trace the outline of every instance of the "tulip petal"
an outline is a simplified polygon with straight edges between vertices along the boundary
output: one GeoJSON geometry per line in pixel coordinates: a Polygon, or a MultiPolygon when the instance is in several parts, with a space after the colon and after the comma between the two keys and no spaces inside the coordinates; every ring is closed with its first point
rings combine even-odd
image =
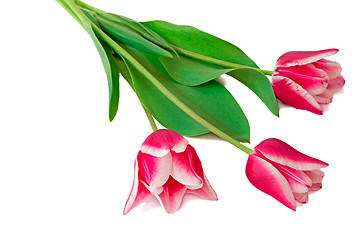
{"type": "Polygon", "coordinates": [[[320,182],[318,183],[314,183],[309,189],[309,191],[317,191],[321,189],[322,187],[322,183],[320,182]]]}
{"type": "Polygon", "coordinates": [[[294,193],[294,196],[296,201],[301,203],[304,204],[308,202],[308,193],[294,193]]]}
{"type": "Polygon", "coordinates": [[[296,170],[292,168],[283,165],[270,161],[270,163],[272,163],[274,167],[278,169],[286,179],[288,182],[293,192],[300,193],[304,193],[309,191],[309,187],[311,187],[312,183],[311,179],[304,172],[300,170],[296,170]]]}
{"type": "Polygon", "coordinates": [[[139,151],[137,159],[139,166],[139,174],[149,186],[152,192],[156,191],[160,187],[167,181],[171,173],[172,169],[172,163],[171,152],[162,157],[155,157],[149,154],[144,153],[139,151]]]}
{"type": "Polygon", "coordinates": [[[268,159],[275,162],[289,167],[298,170],[313,170],[323,168],[328,166],[328,164],[315,158],[306,155],[298,151],[292,147],[288,144],[278,139],[270,138],[263,141],[254,148],[255,152],[259,153],[268,159]]]}
{"type": "Polygon", "coordinates": [[[304,172],[311,180],[314,185],[314,183],[318,183],[322,182],[324,175],[325,175],[323,171],[321,170],[314,170],[310,171],[304,171],[304,172]]]}
{"type": "Polygon", "coordinates": [[[315,96],[313,96],[316,101],[320,104],[328,104],[332,102],[333,98],[333,93],[330,91],[326,89],[325,91],[320,94],[319,94],[315,96]]]}
{"type": "Polygon", "coordinates": [[[340,50],[336,49],[325,49],[327,50],[313,51],[292,51],[284,53],[277,61],[276,67],[289,67],[299,65],[304,65],[310,63],[315,62],[325,57],[330,56],[335,54],[340,50]]]}
{"type": "Polygon", "coordinates": [[[333,93],[334,93],[339,90],[344,86],[345,82],[345,80],[342,75],[337,76],[336,78],[329,80],[329,85],[328,83],[327,89],[333,93]]]}
{"type": "Polygon", "coordinates": [[[328,84],[329,78],[325,71],[314,67],[311,63],[306,65],[297,66],[282,68],[276,68],[276,75],[289,78],[290,79],[299,85],[312,95],[322,93],[326,88],[328,84]]]}
{"type": "Polygon", "coordinates": [[[194,153],[196,156],[196,152],[193,152],[191,147],[192,146],[188,145],[185,151],[180,153],[176,153],[172,151],[171,150],[172,156],[172,171],[171,176],[180,183],[184,185],[189,189],[197,189],[202,187],[203,186],[203,182],[201,178],[200,178],[192,167],[190,161],[191,163],[194,153]]]}
{"type": "Polygon", "coordinates": [[[153,197],[147,188],[139,181],[138,172],[139,169],[137,159],[135,162],[134,172],[135,172],[134,176],[133,185],[129,196],[126,202],[123,212],[124,216],[126,214],[135,207],[137,206],[148,199],[148,197],[153,197]]]}
{"type": "Polygon", "coordinates": [[[200,188],[195,190],[189,189],[186,191],[189,193],[194,194],[202,198],[215,201],[218,200],[217,194],[210,184],[203,170],[201,161],[200,160],[194,148],[190,145],[189,146],[189,150],[190,150],[192,154],[191,153],[190,163],[192,167],[195,171],[198,177],[199,176],[201,180],[202,178],[203,186],[200,188]]]}
{"type": "Polygon", "coordinates": [[[248,159],[246,167],[246,174],[250,182],[257,188],[265,193],[270,195],[289,208],[295,211],[296,209],[296,203],[291,189],[288,182],[282,174],[270,163],[259,157],[255,155],[251,154],[248,159]]]}
{"type": "Polygon", "coordinates": [[[184,137],[178,133],[172,130],[165,129],[161,129],[156,131],[149,135],[139,149],[144,153],[150,154],[157,157],[162,157],[169,153],[171,150],[177,153],[185,151],[187,144],[188,146],[188,141],[184,137]]]}
{"type": "Polygon", "coordinates": [[[204,183],[202,188],[193,190],[189,189],[188,188],[187,193],[193,194],[198,196],[204,199],[213,201],[217,201],[218,199],[217,195],[213,188],[211,186],[206,176],[207,175],[203,175],[203,181],[204,183]]]}
{"type": "Polygon", "coordinates": [[[340,74],[342,70],[341,66],[338,62],[332,61],[325,59],[321,59],[317,61],[312,64],[317,68],[321,69],[326,72],[329,77],[329,79],[332,79],[336,77],[340,74]]]}
{"type": "Polygon", "coordinates": [[[167,213],[173,213],[177,211],[180,207],[182,200],[187,188],[183,185],[181,184],[171,177],[170,176],[168,180],[166,183],[163,187],[163,191],[162,192],[159,196],[164,207],[167,213]]]}
{"type": "Polygon", "coordinates": [[[272,83],[273,89],[278,99],[282,101],[282,102],[298,109],[303,109],[320,115],[323,114],[322,108],[312,96],[298,84],[294,82],[288,78],[279,76],[274,76],[272,79],[272,83]]]}

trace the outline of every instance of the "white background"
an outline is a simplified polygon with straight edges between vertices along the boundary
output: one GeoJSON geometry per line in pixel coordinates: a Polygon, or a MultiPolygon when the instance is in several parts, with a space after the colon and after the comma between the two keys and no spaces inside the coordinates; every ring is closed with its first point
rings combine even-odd
{"type": "Polygon", "coordinates": [[[4,1],[1,7],[0,62],[0,239],[142,239],[315,239],[360,239],[359,221],[360,179],[359,138],[359,46],[360,40],[358,30],[360,19],[355,1],[242,1],[238,0],[204,1],[185,0],[179,1],[153,0],[149,1],[89,0],[88,3],[104,10],[124,15],[140,21],[159,19],[179,24],[189,24],[229,41],[241,48],[264,69],[273,69],[276,60],[282,53],[292,50],[317,50],[336,47],[341,51],[330,59],[341,62],[346,83],[343,91],[334,97],[334,101],[322,116],[280,105],[280,118],[274,117],[254,94],[233,79],[224,78],[226,85],[241,105],[251,124],[251,148],[267,137],[276,137],[284,140],[299,150],[329,163],[323,183],[323,189],[310,196],[309,203],[293,212],[269,196],[254,188],[247,179],[244,172],[247,155],[231,145],[210,136],[189,139],[202,160],[204,169],[219,198],[217,203],[187,196],[180,210],[171,216],[155,203],[142,204],[124,217],[122,211],[132,185],[134,160],[139,147],[151,130],[137,98],[125,81],[121,79],[121,96],[118,115],[111,124],[108,120],[108,97],[107,82],[101,61],[90,37],[68,13],[54,1],[4,1]]]}

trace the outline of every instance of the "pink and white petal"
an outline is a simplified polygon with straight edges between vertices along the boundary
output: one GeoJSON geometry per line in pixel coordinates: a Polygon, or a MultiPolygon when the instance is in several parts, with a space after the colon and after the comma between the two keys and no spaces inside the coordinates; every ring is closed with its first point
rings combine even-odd
{"type": "Polygon", "coordinates": [[[134,168],[135,172],[134,176],[133,185],[130,194],[127,200],[124,208],[123,213],[125,215],[131,210],[135,207],[144,202],[150,197],[154,197],[144,185],[139,181],[138,172],[138,166],[137,161],[136,159],[134,168]]]}
{"type": "Polygon", "coordinates": [[[317,191],[321,189],[322,187],[322,183],[320,182],[318,183],[314,183],[309,189],[309,191],[317,191]]]}
{"type": "Polygon", "coordinates": [[[263,141],[254,148],[255,153],[259,153],[268,159],[279,164],[281,164],[297,170],[313,170],[323,168],[328,166],[328,164],[315,158],[309,156],[302,153],[295,149],[285,142],[275,138],[270,138],[263,141]]]}
{"type": "Polygon", "coordinates": [[[313,51],[293,51],[287,52],[280,56],[278,60],[277,59],[276,67],[289,67],[299,65],[304,65],[310,63],[315,62],[325,57],[330,56],[335,54],[340,50],[336,49],[325,49],[327,50],[313,51]]]}
{"type": "Polygon", "coordinates": [[[195,149],[190,145],[189,144],[189,149],[192,153],[190,159],[190,163],[192,167],[195,171],[198,176],[202,179],[203,185],[200,189],[193,190],[189,189],[188,191],[189,193],[193,193],[203,198],[210,200],[218,200],[217,194],[210,184],[210,183],[205,174],[203,169],[202,164],[197,154],[195,149]]]}
{"type": "Polygon", "coordinates": [[[325,175],[323,171],[321,170],[314,170],[310,171],[304,171],[304,172],[311,180],[313,184],[316,183],[320,183],[323,179],[323,178],[325,175]]]}
{"type": "Polygon", "coordinates": [[[325,71],[314,67],[311,63],[306,65],[296,66],[293,67],[279,68],[276,69],[276,75],[289,78],[290,79],[299,85],[312,95],[320,94],[325,90],[328,84],[329,78],[325,71]]]}
{"type": "Polygon", "coordinates": [[[218,200],[217,194],[216,193],[210,184],[206,176],[207,175],[203,175],[204,182],[203,186],[199,189],[192,190],[190,189],[187,190],[187,193],[195,194],[196,195],[207,200],[216,201],[218,200]]]}
{"type": "Polygon", "coordinates": [[[198,189],[202,187],[203,186],[203,182],[200,176],[197,175],[190,162],[196,153],[192,151],[192,148],[189,144],[184,152],[176,153],[172,151],[171,150],[172,158],[172,164],[173,162],[171,176],[180,183],[184,185],[186,185],[187,188],[192,189],[198,189]]]}
{"type": "Polygon", "coordinates": [[[322,115],[323,113],[322,108],[313,97],[311,94],[310,94],[298,84],[288,78],[279,76],[273,76],[272,81],[272,86],[275,93],[278,99],[284,103],[293,107],[299,109],[307,110],[316,114],[322,115]]]}
{"type": "Polygon", "coordinates": [[[293,192],[300,193],[304,193],[309,191],[309,187],[311,187],[312,183],[311,179],[302,171],[300,170],[296,170],[287,166],[285,166],[271,161],[269,162],[273,164],[273,166],[279,170],[281,174],[285,177],[289,184],[293,192]]]}
{"type": "Polygon", "coordinates": [[[316,101],[320,104],[328,104],[332,102],[333,98],[333,93],[330,91],[326,89],[325,88],[324,92],[315,96],[313,96],[316,101]]]}
{"type": "Polygon", "coordinates": [[[293,179],[290,178],[290,179],[287,178],[289,184],[294,194],[295,193],[305,193],[309,191],[309,187],[298,182],[293,179]]]}
{"type": "Polygon", "coordinates": [[[308,193],[294,193],[295,200],[300,203],[304,204],[308,202],[308,193]]]}
{"type": "Polygon", "coordinates": [[[155,157],[149,154],[143,153],[140,150],[137,158],[139,166],[139,174],[149,186],[152,192],[162,186],[168,179],[172,171],[172,157],[170,152],[166,155],[162,157],[155,157]]]}
{"type": "Polygon", "coordinates": [[[159,194],[160,199],[167,213],[173,213],[177,211],[180,207],[182,200],[187,188],[182,184],[181,184],[171,177],[170,177],[164,186],[163,185],[163,190],[161,194],[159,194]]]}
{"type": "Polygon", "coordinates": [[[317,61],[312,64],[317,68],[321,69],[325,71],[329,77],[329,79],[332,79],[336,77],[340,74],[342,70],[341,66],[338,62],[332,61],[325,59],[321,59],[317,61]]]}
{"type": "Polygon", "coordinates": [[[339,90],[344,86],[345,82],[345,80],[342,75],[337,76],[336,78],[329,80],[329,85],[328,83],[327,89],[333,93],[334,93],[339,90]]]}
{"type": "Polygon", "coordinates": [[[286,179],[272,164],[261,158],[253,154],[251,154],[248,159],[246,167],[246,174],[250,182],[257,188],[261,191],[273,197],[287,207],[295,211],[296,209],[296,203],[292,191],[289,184],[286,179]]]}
{"type": "Polygon", "coordinates": [[[188,146],[188,141],[184,137],[178,133],[172,130],[161,129],[154,132],[148,136],[139,149],[144,153],[150,154],[157,157],[161,157],[167,154],[172,150],[175,152],[181,152],[185,151],[187,144],[188,146]]]}

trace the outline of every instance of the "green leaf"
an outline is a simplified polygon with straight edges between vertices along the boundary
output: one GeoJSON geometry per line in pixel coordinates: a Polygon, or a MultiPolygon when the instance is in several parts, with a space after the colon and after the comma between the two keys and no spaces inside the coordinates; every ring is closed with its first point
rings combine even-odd
{"type": "Polygon", "coordinates": [[[90,21],[99,27],[100,27],[94,16],[94,13],[89,10],[82,8],[80,8],[80,9],[90,21]]]}
{"type": "Polygon", "coordinates": [[[265,75],[255,69],[246,68],[232,69],[224,68],[218,65],[212,64],[195,59],[190,58],[180,55],[172,59],[162,58],[160,60],[171,77],[179,83],[189,86],[198,86],[214,79],[225,73],[235,78],[245,85],[259,97],[273,114],[277,117],[279,112],[276,98],[269,80],[265,75]]]}
{"type": "Polygon", "coordinates": [[[142,24],[134,20],[127,17],[110,13],[99,13],[99,15],[106,19],[110,21],[121,23],[126,25],[136,31],[145,38],[154,43],[166,49],[171,51],[176,54],[176,52],[168,42],[164,40],[161,36],[151,29],[146,27],[142,24]]]}
{"type": "MultiPolygon", "coordinates": [[[[223,66],[193,58],[181,55],[172,59],[160,58],[160,59],[165,68],[175,81],[188,86],[198,86],[214,79],[225,73],[227,73],[241,82],[245,85],[257,95],[274,115],[278,116],[278,107],[275,95],[268,79],[264,74],[255,69],[245,68],[227,68],[223,66]]],[[[256,64],[237,47],[223,40],[190,26],[183,26],[161,21],[152,21],[142,23],[160,34],[170,43],[185,50],[213,58],[254,68],[258,68],[256,64]]]]}
{"type": "Polygon", "coordinates": [[[120,73],[133,89],[134,89],[130,73],[122,57],[121,57],[116,54],[114,55],[116,62],[117,66],[120,73]]]}
{"type": "Polygon", "coordinates": [[[98,51],[100,56],[107,76],[109,92],[109,120],[111,121],[115,118],[118,108],[120,91],[119,90],[119,71],[116,64],[115,59],[113,55],[113,51],[107,44],[97,37],[92,28],[90,22],[87,22],[83,25],[91,37],[98,51]]]}
{"type": "Polygon", "coordinates": [[[198,86],[214,79],[225,73],[226,73],[245,85],[259,97],[272,113],[276,116],[278,116],[279,112],[277,101],[269,80],[264,74],[254,69],[245,68],[235,69],[227,69],[220,66],[190,58],[181,55],[178,57],[174,57],[173,59],[159,58],[169,74],[173,79],[182,84],[189,86],[198,86]]]}
{"type": "Polygon", "coordinates": [[[253,69],[242,68],[242,69],[235,70],[228,73],[231,76],[239,81],[245,85],[257,95],[263,102],[267,107],[275,116],[279,116],[279,110],[276,98],[271,85],[268,78],[263,74],[253,69]]]}
{"type": "Polygon", "coordinates": [[[125,24],[118,22],[109,21],[102,17],[95,14],[95,17],[101,28],[104,32],[114,39],[118,41],[127,45],[152,54],[159,56],[167,57],[172,58],[172,54],[166,50],[153,43],[142,36],[137,32],[130,28],[125,24]]]}
{"type": "MultiPolygon", "coordinates": [[[[212,81],[196,87],[185,86],[174,81],[166,71],[157,57],[140,51],[122,46],[164,86],[178,98],[182,102],[201,117],[223,132],[237,140],[243,142],[249,142],[250,135],[249,124],[247,119],[240,107],[236,101],[226,88],[217,82],[212,81]]],[[[201,135],[210,131],[205,128],[184,112],[168,98],[150,81],[136,68],[129,62],[125,60],[127,66],[131,76],[135,91],[142,103],[163,126],[176,131],[183,135],[192,136],[201,135]]]]}
{"type": "Polygon", "coordinates": [[[150,21],[144,22],[142,24],[158,33],[160,35],[168,42],[173,45],[180,48],[199,54],[213,58],[238,64],[258,68],[258,67],[243,51],[234,45],[228,42],[200,30],[191,26],[178,25],[163,21],[150,21]]]}
{"type": "Polygon", "coordinates": [[[227,72],[234,70],[234,69],[225,68],[221,66],[190,58],[182,55],[178,55],[171,59],[161,57],[160,60],[167,71],[171,76],[175,80],[180,83],[189,86],[197,86],[212,80],[227,72]]]}

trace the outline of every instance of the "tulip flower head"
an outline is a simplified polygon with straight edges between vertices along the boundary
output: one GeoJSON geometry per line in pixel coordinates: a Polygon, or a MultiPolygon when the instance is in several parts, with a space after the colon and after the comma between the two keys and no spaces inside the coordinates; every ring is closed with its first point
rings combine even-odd
{"type": "Polygon", "coordinates": [[[183,136],[172,130],[166,130],[162,129],[154,132],[148,136],[142,145],[135,161],[135,169],[133,185],[124,209],[123,213],[126,214],[132,209],[144,201],[149,197],[154,197],[160,201],[167,213],[175,213],[179,208],[183,198],[186,193],[191,193],[199,196],[205,199],[212,200],[218,200],[217,196],[210,184],[203,171],[201,162],[195,150],[183,136]]]}
{"type": "Polygon", "coordinates": [[[345,81],[341,73],[342,70],[340,64],[336,62],[324,59],[324,57],[330,56],[335,54],[339,51],[336,49],[326,49],[328,50],[314,51],[293,51],[283,54],[277,61],[275,72],[272,78],[272,84],[276,97],[284,103],[296,108],[306,110],[318,114],[323,114],[323,110],[322,105],[328,104],[332,101],[334,93],[343,87],[345,81]]]}
{"type": "Polygon", "coordinates": [[[320,190],[322,186],[322,181],[324,174],[320,169],[328,166],[328,164],[319,160],[306,155],[296,150],[286,143],[278,139],[271,138],[263,141],[254,148],[254,152],[249,155],[248,161],[246,167],[246,174],[250,182],[257,188],[273,197],[287,207],[295,211],[296,210],[297,202],[303,204],[308,202],[308,192],[320,190]]]}

